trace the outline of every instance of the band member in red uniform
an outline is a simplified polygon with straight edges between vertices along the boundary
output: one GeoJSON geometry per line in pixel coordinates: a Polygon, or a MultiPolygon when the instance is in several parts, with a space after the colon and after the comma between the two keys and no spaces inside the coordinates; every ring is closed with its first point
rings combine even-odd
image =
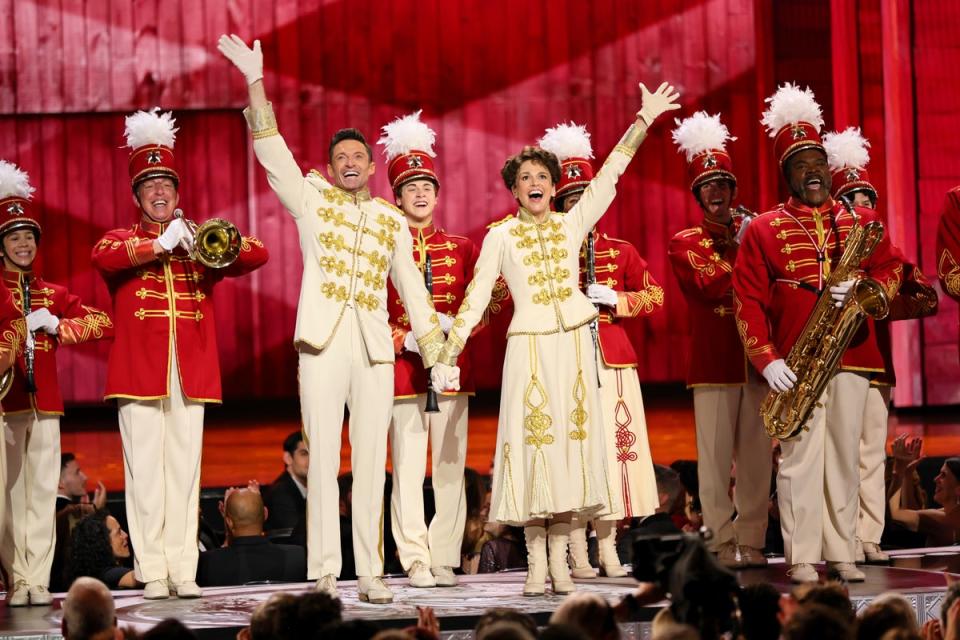
{"type": "Polygon", "coordinates": [[[943,289],[948,296],[960,302],[960,185],[948,191],[943,212],[938,226],[936,243],[937,273],[943,289]]]}
{"type": "MultiPolygon", "coordinates": [[[[600,385],[601,404],[612,493],[616,498],[616,510],[592,521],[597,537],[600,568],[609,577],[622,577],[626,575],[616,551],[617,520],[653,514],[659,504],[637,368],[637,357],[624,326],[625,319],[651,315],[663,309],[664,291],[648,271],[646,263],[630,243],[600,233],[594,229],[584,244],[580,259],[580,280],[587,296],[599,309],[598,322],[593,326],[597,333],[596,352],[600,385]],[[593,266],[588,265],[592,250],[593,266]]],[[[560,162],[560,179],[557,185],[554,206],[557,211],[568,212],[576,205],[595,174],[590,160],[593,156],[590,135],[584,126],[571,123],[549,128],[538,143],[540,147],[555,154],[560,162]]],[[[596,575],[588,560],[586,534],[587,521],[576,518],[569,534],[573,577],[593,579],[596,575]]]]}
{"type": "Polygon", "coordinates": [[[5,419],[11,433],[6,449],[6,490],[9,505],[2,548],[4,564],[11,570],[12,583],[8,602],[9,606],[48,605],[52,600],[48,588],[55,543],[55,511],[60,459],[60,416],[64,413],[57,372],[56,349],[60,346],[108,337],[113,329],[110,319],[104,312],[85,305],[64,287],[45,280],[33,269],[42,230],[30,198],[33,191],[26,174],[8,162],[0,162],[0,251],[4,264],[3,283],[25,320],[24,348],[18,351],[13,385],[3,401],[5,419]]]}
{"type": "MultiPolygon", "coordinates": [[[[390,325],[396,348],[394,403],[390,433],[393,469],[393,484],[391,500],[392,530],[403,567],[413,587],[454,586],[458,583],[452,568],[460,565],[460,552],[466,519],[464,472],[467,439],[468,397],[475,392],[468,350],[461,354],[456,365],[460,367],[460,390],[438,394],[438,412],[425,413],[427,374],[402,300],[392,283],[388,283],[387,299],[390,325]],[[428,528],[424,519],[423,492],[428,439],[432,450],[432,484],[436,510],[428,528]]],[[[384,126],[381,140],[387,159],[387,171],[397,205],[403,212],[413,239],[413,258],[423,271],[428,256],[431,264],[433,304],[443,331],[448,332],[469,283],[479,251],[475,244],[466,237],[451,234],[436,226],[434,216],[440,185],[434,166],[434,132],[419,119],[420,111],[384,126]]]]}
{"type": "Polygon", "coordinates": [[[769,489],[772,461],[770,453],[771,444],[758,413],[768,388],[758,373],[748,366],[734,317],[732,274],[741,240],[752,218],[731,208],[737,193],[737,181],[726,145],[731,135],[718,116],[701,111],[680,122],[672,137],[688,162],[691,190],[704,216],[700,224],[674,234],[669,246],[670,261],[687,304],[690,324],[689,359],[687,386],[693,390],[696,430],[699,493],[705,526],[714,532],[708,546],[728,567],[765,566],[763,550],[768,518],[769,489]],[[729,488],[734,461],[736,465],[736,486],[731,500],[729,488]]]}
{"type": "Polygon", "coordinates": [[[110,230],[94,247],[91,260],[106,282],[113,300],[116,336],[109,358],[105,398],[117,400],[124,455],[126,507],[131,541],[136,552],[135,577],[145,584],[144,598],[165,599],[172,593],[184,599],[202,595],[196,584],[198,508],[204,405],[222,402],[213,299],[214,287],[222,278],[244,275],[264,265],[269,253],[255,237],[240,237],[236,261],[223,268],[209,268],[193,258],[194,232],[183,217],[175,216],[180,200],[180,179],[173,150],[176,131],[171,113],[138,112],[126,118],[126,140],[130,148],[129,173],[139,219],[131,228],[110,230]]]}
{"type": "MultiPolygon", "coordinates": [[[[939,297],[917,266],[905,261],[902,284],[896,296],[891,302],[889,316],[883,320],[872,321],[876,332],[877,342],[884,363],[884,373],[873,378],[868,391],[860,446],[859,469],[859,514],[857,527],[856,562],[889,563],[889,556],[879,545],[884,527],[886,506],[885,469],[889,406],[892,388],[896,385],[893,363],[889,322],[925,317],[936,313],[939,297]]],[[[850,127],[841,132],[824,134],[823,141],[832,175],[832,196],[836,199],[847,197],[855,205],[873,210],[877,208],[878,194],[867,172],[870,145],[858,128],[850,127]]]]}
{"type": "MultiPolygon", "coordinates": [[[[850,213],[830,196],[831,176],[819,133],[824,121],[811,91],[787,84],[767,101],[771,104],[761,120],[769,130],[791,197],[786,203],[756,218],[745,232],[733,275],[737,324],[749,359],[777,393],[793,388],[809,371],[792,371],[785,361],[821,295],[830,295],[836,305],[844,305],[856,281],[849,279],[826,286],[841,255],[854,220],[850,213]]],[[[804,432],[782,441],[782,460],[777,479],[779,503],[786,558],[794,582],[816,581],[818,577],[814,564],[824,559],[847,581],[862,581],[865,575],[854,565],[858,499],[858,468],[859,446],[870,377],[883,372],[883,364],[870,323],[864,323],[820,397],[804,432]]],[[[902,264],[886,236],[861,266],[867,276],[877,281],[892,300],[901,282],[902,264]]],[[[858,207],[855,212],[863,225],[878,219],[876,212],[858,207]]]]}

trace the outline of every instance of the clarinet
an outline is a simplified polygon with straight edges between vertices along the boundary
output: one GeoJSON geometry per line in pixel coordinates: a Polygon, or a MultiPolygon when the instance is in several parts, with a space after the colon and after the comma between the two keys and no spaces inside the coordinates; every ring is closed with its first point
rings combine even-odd
{"type": "MultiPolygon", "coordinates": [[[[595,257],[595,241],[593,229],[587,236],[586,253],[587,285],[596,284],[595,257]]],[[[595,305],[598,311],[598,315],[590,322],[589,327],[593,343],[594,349],[595,360],[597,368],[597,383],[599,388],[601,385],[599,371],[599,338],[598,334],[599,330],[599,305],[595,305]]]]}
{"type": "MultiPolygon", "coordinates": [[[[35,353],[34,340],[32,333],[27,328],[27,337],[25,341],[24,357],[25,363],[25,382],[27,393],[35,393],[37,390],[35,383],[34,364],[35,353]]],[[[21,287],[22,293],[22,303],[24,318],[30,314],[32,304],[31,299],[30,282],[31,278],[25,274],[22,279],[21,287]]]]}
{"type": "MultiPolygon", "coordinates": [[[[427,385],[425,409],[425,413],[439,413],[437,393],[433,387],[431,375],[432,367],[426,369],[427,379],[427,385]]],[[[433,296],[433,288],[432,261],[430,255],[426,253],[426,248],[424,248],[425,257],[424,268],[424,279],[426,288],[431,300],[433,296]]]]}

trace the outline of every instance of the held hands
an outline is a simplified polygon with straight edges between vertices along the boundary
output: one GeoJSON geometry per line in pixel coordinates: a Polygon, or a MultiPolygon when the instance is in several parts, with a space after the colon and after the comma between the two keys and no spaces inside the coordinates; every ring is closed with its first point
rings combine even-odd
{"type": "Polygon", "coordinates": [[[412,331],[408,331],[404,337],[403,346],[404,349],[409,352],[419,354],[419,347],[415,336],[412,331]]]}
{"type": "Polygon", "coordinates": [[[450,316],[446,314],[442,313],[438,313],[439,326],[445,335],[449,334],[449,333],[453,327],[454,319],[450,316]]]}
{"type": "Polygon", "coordinates": [[[785,360],[781,358],[774,361],[769,364],[763,369],[762,374],[767,381],[771,389],[775,391],[782,392],[792,389],[797,379],[796,374],[786,365],[785,360]]]}
{"type": "Polygon", "coordinates": [[[677,102],[680,94],[675,89],[675,88],[664,81],[652,94],[643,83],[638,84],[641,90],[642,100],[642,105],[637,117],[642,119],[649,128],[656,119],[665,112],[680,109],[681,107],[677,102]]]}
{"type": "Polygon", "coordinates": [[[59,319],[53,315],[45,308],[41,308],[31,312],[26,318],[27,331],[32,334],[37,331],[42,330],[51,335],[56,335],[58,330],[59,323],[59,319]]]}
{"type": "Polygon", "coordinates": [[[922,438],[918,437],[909,437],[905,434],[896,437],[891,446],[891,455],[894,459],[895,466],[905,471],[910,471],[919,463],[922,444],[922,438]]]}
{"type": "Polygon", "coordinates": [[[586,291],[586,295],[590,302],[596,305],[603,305],[614,308],[617,306],[618,300],[617,292],[605,285],[593,283],[589,285],[586,291]]]}
{"type": "Polygon", "coordinates": [[[830,287],[830,293],[835,302],[835,307],[841,308],[849,295],[852,288],[856,281],[855,279],[850,279],[845,281],[841,282],[834,286],[830,287]]]}
{"type": "Polygon", "coordinates": [[[438,362],[431,368],[431,383],[434,390],[438,392],[449,391],[458,391],[460,388],[460,380],[459,382],[460,371],[459,367],[451,366],[438,362]]]}
{"type": "Polygon", "coordinates": [[[249,85],[263,78],[263,57],[259,40],[254,41],[252,49],[237,35],[231,34],[230,36],[222,35],[219,39],[217,45],[218,50],[240,70],[249,85]]]}
{"type": "Polygon", "coordinates": [[[158,237],[157,241],[164,250],[169,252],[179,245],[189,252],[193,247],[193,234],[185,221],[181,218],[177,218],[169,223],[165,231],[158,237]]]}

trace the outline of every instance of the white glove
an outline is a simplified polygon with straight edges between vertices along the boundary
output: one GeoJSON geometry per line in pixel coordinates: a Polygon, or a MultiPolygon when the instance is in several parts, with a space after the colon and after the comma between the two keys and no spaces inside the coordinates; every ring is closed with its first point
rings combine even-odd
{"type": "Polygon", "coordinates": [[[219,39],[217,45],[218,50],[240,70],[249,85],[263,78],[263,57],[259,40],[254,41],[252,49],[237,35],[222,35],[219,39]]]}
{"type": "Polygon", "coordinates": [[[740,228],[736,234],[734,240],[738,245],[742,243],[742,240],[749,225],[753,221],[753,216],[744,216],[742,219],[740,228]]]}
{"type": "Polygon", "coordinates": [[[28,332],[32,333],[41,330],[43,330],[52,335],[56,335],[59,323],[59,319],[53,315],[45,307],[31,312],[26,317],[26,323],[28,332]]]}
{"type": "Polygon", "coordinates": [[[762,374],[767,381],[771,389],[775,391],[782,392],[792,389],[797,379],[796,374],[786,365],[785,360],[781,358],[772,362],[763,369],[762,374]]]}
{"type": "Polygon", "coordinates": [[[193,235],[185,221],[181,218],[177,218],[168,224],[167,228],[158,238],[158,242],[165,251],[171,251],[178,245],[182,246],[189,251],[192,247],[193,235]]]}
{"type": "Polygon", "coordinates": [[[414,353],[419,354],[419,347],[414,334],[412,331],[408,331],[404,338],[403,346],[406,351],[414,353]]]}
{"type": "Polygon", "coordinates": [[[451,316],[442,313],[438,313],[439,326],[445,335],[449,333],[453,327],[454,320],[451,316]]]}
{"type": "Polygon", "coordinates": [[[614,308],[617,306],[618,300],[617,292],[605,285],[595,283],[588,286],[586,291],[586,295],[590,302],[596,305],[599,304],[614,308]]]}
{"type": "Polygon", "coordinates": [[[642,82],[639,85],[641,90],[642,100],[642,105],[640,110],[636,115],[643,120],[649,128],[660,115],[667,111],[680,109],[682,107],[676,102],[680,94],[675,90],[673,86],[665,82],[659,86],[655,92],[651,93],[642,82]]]}
{"type": "Polygon", "coordinates": [[[449,391],[458,391],[460,388],[460,369],[456,366],[451,366],[438,362],[431,368],[431,383],[434,390],[438,392],[449,391]]]}
{"type": "Polygon", "coordinates": [[[842,307],[850,292],[856,280],[851,279],[841,282],[834,286],[830,287],[830,293],[835,302],[836,307],[842,307]]]}

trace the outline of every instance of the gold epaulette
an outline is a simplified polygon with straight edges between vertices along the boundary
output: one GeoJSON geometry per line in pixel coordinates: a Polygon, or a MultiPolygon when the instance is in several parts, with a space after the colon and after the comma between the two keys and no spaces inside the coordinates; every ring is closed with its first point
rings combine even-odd
{"type": "Polygon", "coordinates": [[[681,231],[676,234],[676,237],[689,238],[689,237],[701,235],[703,232],[703,228],[699,226],[690,228],[681,231]]]}
{"type": "Polygon", "coordinates": [[[610,236],[603,232],[602,236],[604,239],[612,242],[631,245],[633,244],[626,240],[610,236]]]}
{"type": "Polygon", "coordinates": [[[404,214],[398,207],[391,203],[380,197],[376,197],[373,199],[377,202],[386,206],[398,215],[402,217],[404,214]]]}
{"type": "Polygon", "coordinates": [[[461,240],[465,240],[469,241],[469,238],[465,236],[461,235],[453,234],[449,233],[444,230],[441,229],[440,232],[449,237],[461,240]]]}
{"type": "Polygon", "coordinates": [[[493,222],[487,225],[487,229],[491,229],[507,222],[515,217],[514,214],[509,214],[501,219],[493,222]]]}

